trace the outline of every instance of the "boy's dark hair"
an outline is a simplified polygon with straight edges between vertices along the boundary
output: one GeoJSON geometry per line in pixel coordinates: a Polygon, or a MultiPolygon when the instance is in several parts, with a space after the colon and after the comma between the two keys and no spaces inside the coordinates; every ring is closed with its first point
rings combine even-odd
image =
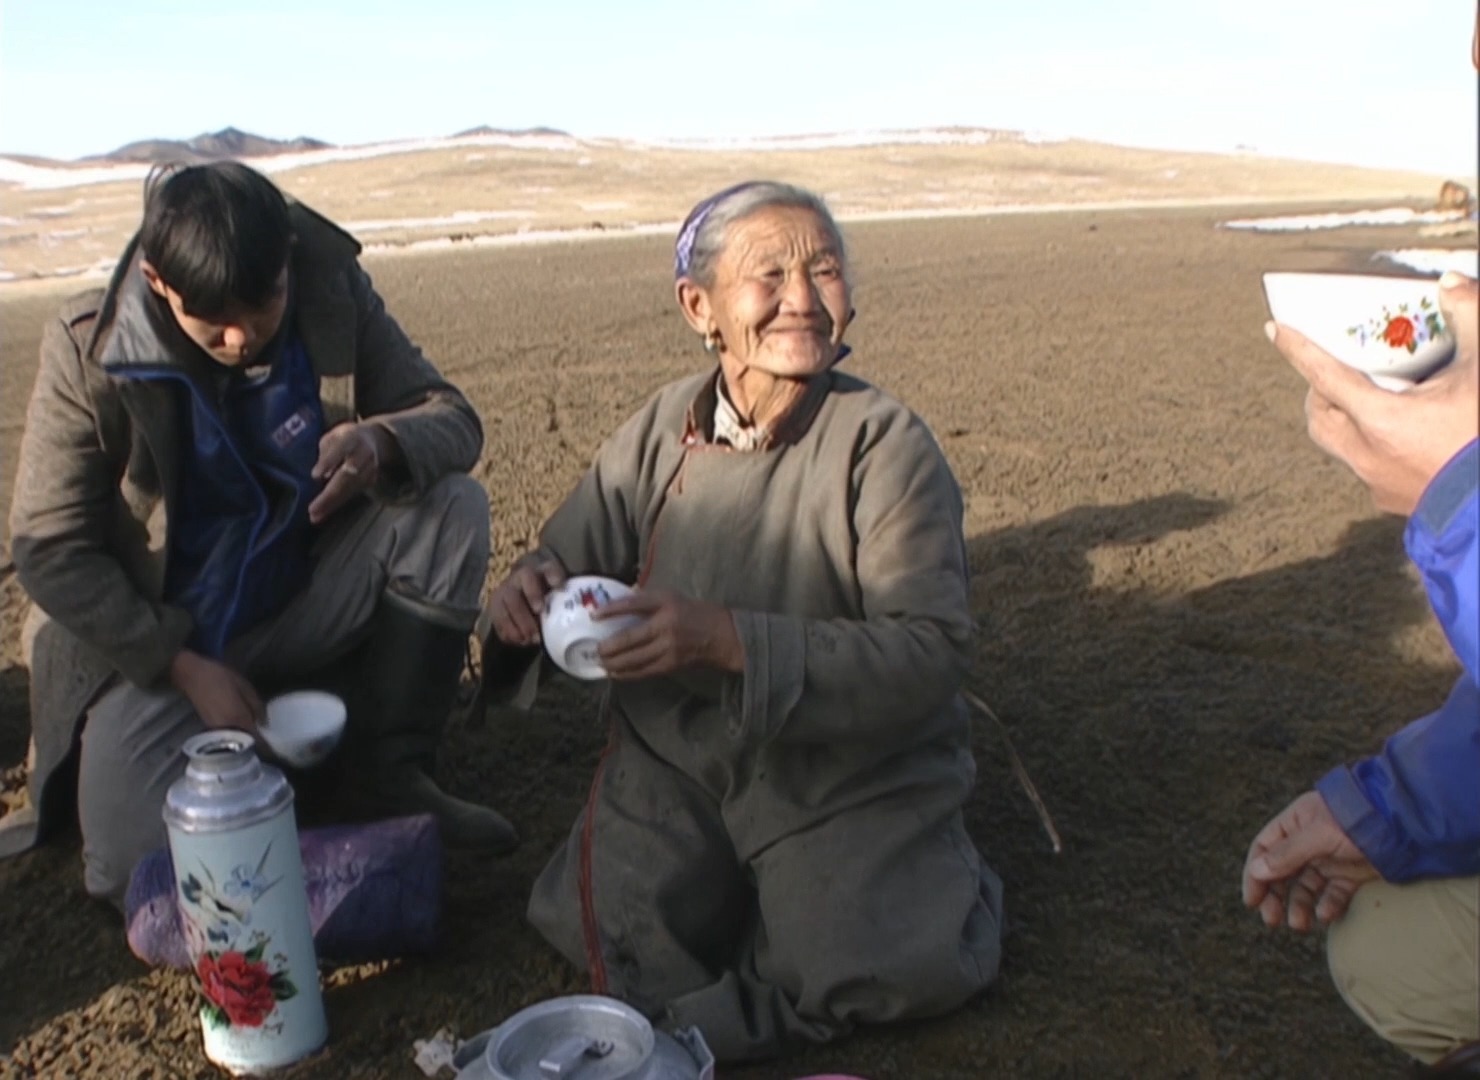
{"type": "Polygon", "coordinates": [[[188,314],[206,318],[219,315],[233,302],[259,309],[271,299],[290,252],[292,232],[287,203],[281,192],[265,176],[237,162],[226,161],[187,166],[155,166],[146,182],[144,215],[140,236],[141,250],[165,284],[179,294],[188,314]]]}

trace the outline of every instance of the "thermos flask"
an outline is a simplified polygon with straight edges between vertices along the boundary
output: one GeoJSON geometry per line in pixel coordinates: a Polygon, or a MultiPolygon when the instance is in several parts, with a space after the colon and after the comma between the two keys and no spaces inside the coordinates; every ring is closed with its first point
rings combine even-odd
{"type": "Polygon", "coordinates": [[[188,760],[184,775],[169,788],[164,809],[182,927],[204,1000],[200,1010],[205,1053],[210,1060],[235,1074],[287,1066],[324,1046],[327,1032],[293,807],[294,793],[281,771],[258,760],[251,735],[235,730],[211,730],[188,739],[183,749],[188,760]]]}

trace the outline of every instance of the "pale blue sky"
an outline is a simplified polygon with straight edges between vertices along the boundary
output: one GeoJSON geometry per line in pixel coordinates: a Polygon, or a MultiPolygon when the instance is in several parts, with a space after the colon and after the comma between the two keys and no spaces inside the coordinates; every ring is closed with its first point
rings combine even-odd
{"type": "Polygon", "coordinates": [[[276,138],[306,134],[340,144],[441,135],[484,123],[500,127],[553,126],[581,136],[687,137],[756,135],[950,125],[1016,128],[1138,144],[1227,150],[1241,143],[1272,154],[1475,175],[1477,76],[1469,57],[1476,7],[1472,0],[740,0],[239,0],[0,0],[0,151],[67,158],[102,152],[142,136],[184,137],[230,125],[276,138]]]}

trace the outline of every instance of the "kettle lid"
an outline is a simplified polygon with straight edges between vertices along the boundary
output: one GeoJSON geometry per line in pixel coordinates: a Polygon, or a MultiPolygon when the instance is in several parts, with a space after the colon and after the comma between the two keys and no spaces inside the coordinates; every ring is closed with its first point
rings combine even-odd
{"type": "Polygon", "coordinates": [[[712,1080],[715,1061],[697,1030],[687,1029],[671,1036],[654,1030],[648,1020],[630,1006],[611,998],[594,995],[574,995],[543,1001],[519,1011],[493,1030],[470,1041],[457,1055],[457,1065],[468,1067],[458,1075],[466,1080],[712,1080]]]}
{"type": "Polygon", "coordinates": [[[494,1080],[644,1080],[655,1045],[655,1033],[646,1018],[625,1003],[591,994],[556,998],[527,1007],[501,1024],[487,1046],[486,1061],[494,1080]]]}

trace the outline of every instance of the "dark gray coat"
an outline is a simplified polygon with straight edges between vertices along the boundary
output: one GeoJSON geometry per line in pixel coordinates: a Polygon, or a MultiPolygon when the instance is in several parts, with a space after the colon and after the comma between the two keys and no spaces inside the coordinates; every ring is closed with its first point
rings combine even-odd
{"type": "MultiPolygon", "coordinates": [[[[28,408],[10,519],[14,565],[32,606],[24,645],[30,667],[32,730],[31,805],[0,822],[0,858],[29,849],[50,823],[63,786],[51,782],[75,745],[86,709],[110,680],[119,676],[144,687],[161,680],[193,628],[187,612],[161,602],[163,567],[184,442],[177,428],[173,384],[111,376],[103,366],[134,363],[199,365],[202,355],[190,345],[165,345],[145,328],[137,237],[125,252],[109,286],[70,299],[44,330],[38,372],[28,408]]],[[[293,321],[318,376],[327,422],[375,418],[396,436],[405,461],[382,494],[420,494],[447,473],[469,471],[481,450],[482,430],[474,409],[440,375],[387,311],[357,259],[361,248],[354,239],[304,206],[293,204],[293,321]]]]}

